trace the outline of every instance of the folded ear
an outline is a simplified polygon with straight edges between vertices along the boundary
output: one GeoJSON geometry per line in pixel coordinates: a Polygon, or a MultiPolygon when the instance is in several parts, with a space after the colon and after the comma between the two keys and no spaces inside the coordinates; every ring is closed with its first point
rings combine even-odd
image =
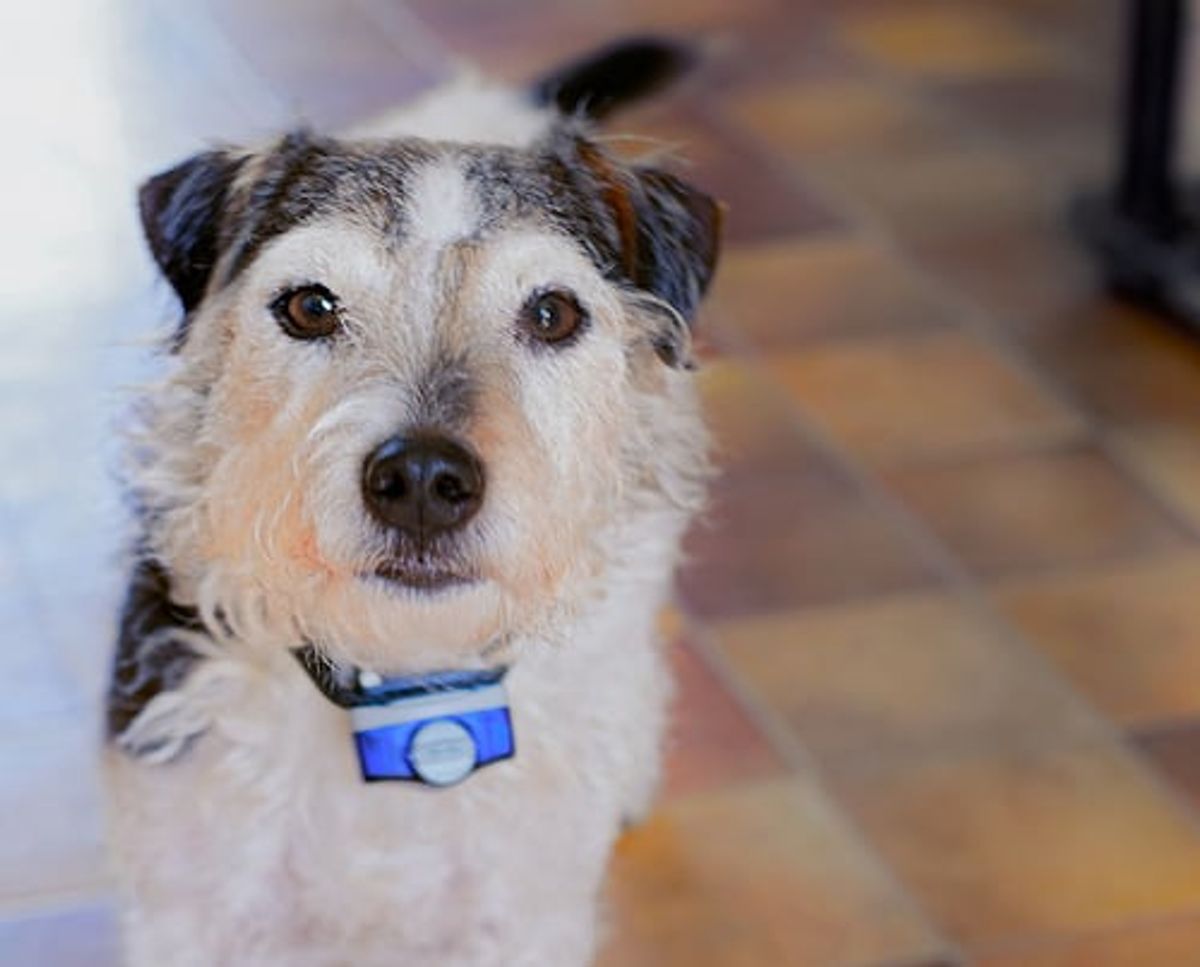
{"type": "Polygon", "coordinates": [[[660,170],[634,168],[634,189],[629,193],[635,231],[623,231],[624,261],[637,285],[664,300],[690,324],[715,271],[718,255],[722,212],[715,200],[671,174],[660,170]]]}
{"type": "Polygon", "coordinates": [[[146,181],[139,190],[139,207],[143,230],[155,262],[176,292],[186,312],[190,312],[201,301],[219,254],[220,217],[232,182],[243,161],[227,152],[218,150],[202,153],[146,181]]]}

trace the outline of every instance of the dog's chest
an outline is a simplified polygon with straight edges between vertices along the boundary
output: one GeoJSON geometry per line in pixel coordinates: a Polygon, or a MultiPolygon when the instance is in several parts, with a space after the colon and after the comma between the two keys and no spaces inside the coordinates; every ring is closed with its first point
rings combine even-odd
{"type": "Polygon", "coordinates": [[[291,918],[281,926],[291,933],[299,919],[322,938],[388,936],[390,946],[410,935],[440,950],[503,930],[517,908],[580,910],[594,893],[620,819],[621,765],[611,755],[626,744],[608,741],[619,709],[593,682],[586,695],[574,693],[570,684],[548,687],[537,668],[513,670],[511,687],[516,756],[473,773],[455,787],[435,788],[412,782],[362,782],[347,712],[328,703],[302,676],[271,703],[241,710],[235,729],[246,742],[222,748],[217,742],[206,754],[223,759],[205,772],[225,776],[224,798],[238,820],[208,831],[217,838],[204,852],[224,871],[234,866],[262,885],[248,921],[291,918]],[[283,911],[276,903],[280,895],[290,899],[283,911]]]}

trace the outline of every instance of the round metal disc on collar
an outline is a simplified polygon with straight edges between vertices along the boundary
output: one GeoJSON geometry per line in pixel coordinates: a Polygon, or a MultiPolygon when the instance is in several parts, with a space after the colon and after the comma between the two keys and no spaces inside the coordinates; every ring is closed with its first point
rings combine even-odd
{"type": "Polygon", "coordinates": [[[408,753],[410,763],[415,774],[427,783],[437,786],[453,785],[468,776],[475,768],[478,754],[476,744],[470,731],[458,722],[448,719],[439,719],[421,726],[412,737],[408,753]]]}

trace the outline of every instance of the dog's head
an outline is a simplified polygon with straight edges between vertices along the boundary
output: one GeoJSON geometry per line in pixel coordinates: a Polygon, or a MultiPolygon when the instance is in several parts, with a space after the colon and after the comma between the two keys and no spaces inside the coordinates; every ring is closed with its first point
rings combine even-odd
{"type": "Polygon", "coordinates": [[[710,199],[667,172],[623,164],[598,147],[574,121],[559,119],[524,145],[497,145],[413,138],[351,141],[297,133],[258,151],[208,151],[152,179],[140,189],[141,214],[153,256],[183,305],[184,318],[173,340],[178,369],[155,398],[137,485],[149,519],[150,545],[198,602],[222,611],[224,622],[259,621],[293,645],[298,634],[331,644],[360,660],[388,661],[392,646],[475,649],[498,634],[530,626],[602,568],[617,525],[691,501],[699,437],[688,407],[689,323],[715,266],[719,214],[710,199]]]}

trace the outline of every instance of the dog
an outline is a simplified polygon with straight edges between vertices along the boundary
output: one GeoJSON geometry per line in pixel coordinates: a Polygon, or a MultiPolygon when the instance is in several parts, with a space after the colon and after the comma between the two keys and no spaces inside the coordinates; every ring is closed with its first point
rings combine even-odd
{"type": "Polygon", "coordinates": [[[610,849],[623,825],[647,813],[656,789],[671,683],[656,626],[688,522],[703,504],[710,452],[694,386],[691,326],[717,263],[721,206],[668,170],[618,159],[595,135],[600,119],[681,74],[693,58],[672,43],[637,39],[564,66],[519,91],[458,82],[388,119],[388,132],[331,137],[301,129],[259,148],[216,147],[146,181],[138,195],[148,250],[183,308],[163,350],[169,372],[140,397],[128,448],[128,486],[138,530],[109,689],[105,773],[128,962],[140,966],[586,965],[598,947],[600,894],[610,849]]]}

